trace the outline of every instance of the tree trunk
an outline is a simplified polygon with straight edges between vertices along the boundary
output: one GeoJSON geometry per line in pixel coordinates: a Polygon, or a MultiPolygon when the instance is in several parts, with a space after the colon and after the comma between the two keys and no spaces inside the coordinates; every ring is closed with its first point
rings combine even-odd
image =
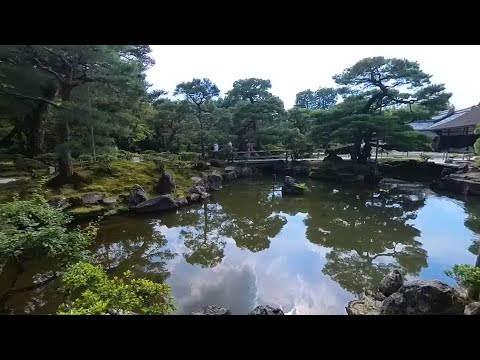
{"type": "MultiPolygon", "coordinates": [[[[65,145],[59,156],[59,176],[65,178],[71,177],[73,174],[73,162],[69,146],[70,136],[69,117],[72,115],[69,112],[66,116],[65,120],[60,132],[60,142],[65,145]]],[[[64,85],[61,89],[62,102],[66,102],[70,100],[71,96],[72,87],[64,85]]]]}
{"type": "MultiPolygon", "coordinates": [[[[48,103],[40,100],[34,107],[32,111],[31,117],[27,117],[24,121],[25,133],[27,140],[26,148],[28,156],[33,157],[43,152],[44,148],[45,123],[50,107],[48,103]]],[[[57,95],[58,91],[58,87],[52,83],[46,87],[42,92],[42,97],[50,101],[53,101],[57,95]]]]}

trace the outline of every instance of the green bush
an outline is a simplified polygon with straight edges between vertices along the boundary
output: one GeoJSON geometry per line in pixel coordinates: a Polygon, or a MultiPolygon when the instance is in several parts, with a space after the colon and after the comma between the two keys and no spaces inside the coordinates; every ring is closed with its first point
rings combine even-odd
{"type": "Polygon", "coordinates": [[[0,205],[0,221],[2,225],[0,229],[0,259],[7,260],[12,260],[17,263],[33,258],[55,258],[57,264],[64,265],[87,259],[89,253],[87,248],[96,236],[96,228],[92,225],[82,228],[67,229],[67,225],[71,222],[71,218],[61,210],[52,207],[39,197],[35,197],[30,200],[21,201],[17,200],[0,205]]]}
{"type": "Polygon", "coordinates": [[[201,154],[194,152],[180,152],[179,155],[179,159],[183,161],[195,161],[199,159],[200,159],[201,154]]]}
{"type": "Polygon", "coordinates": [[[170,294],[171,288],[167,285],[153,282],[146,279],[131,279],[131,273],[128,271],[124,273],[124,278],[115,277],[110,280],[102,267],[84,263],[77,263],[62,278],[62,282],[67,294],[80,294],[73,302],[60,305],[57,313],[61,315],[107,315],[113,312],[126,314],[159,315],[170,314],[175,311],[174,301],[170,294]]]}
{"type": "Polygon", "coordinates": [[[469,293],[469,297],[475,300],[479,300],[480,290],[480,268],[465,264],[459,265],[454,265],[451,270],[444,271],[446,275],[454,279],[459,285],[463,286],[467,289],[469,293]]]}
{"type": "Polygon", "coordinates": [[[29,172],[33,170],[42,169],[46,169],[47,165],[44,163],[40,161],[34,159],[21,157],[17,157],[14,162],[15,168],[20,171],[24,171],[29,172]]]}

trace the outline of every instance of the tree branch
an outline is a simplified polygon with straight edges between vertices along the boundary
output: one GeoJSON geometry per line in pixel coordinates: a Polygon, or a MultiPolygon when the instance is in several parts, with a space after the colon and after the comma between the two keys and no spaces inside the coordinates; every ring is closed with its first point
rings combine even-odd
{"type": "Polygon", "coordinates": [[[17,93],[8,92],[0,89],[0,94],[2,94],[15,97],[26,100],[41,101],[58,108],[61,106],[49,100],[42,97],[34,97],[21,94],[17,93]]]}
{"type": "Polygon", "coordinates": [[[66,83],[66,81],[63,76],[59,74],[50,67],[43,64],[42,63],[36,56],[34,59],[39,67],[44,70],[55,76],[62,84],[66,83]]]}
{"type": "Polygon", "coordinates": [[[53,55],[57,57],[58,58],[71,69],[72,67],[72,65],[61,55],[48,48],[43,45],[41,45],[41,48],[53,55]]]}

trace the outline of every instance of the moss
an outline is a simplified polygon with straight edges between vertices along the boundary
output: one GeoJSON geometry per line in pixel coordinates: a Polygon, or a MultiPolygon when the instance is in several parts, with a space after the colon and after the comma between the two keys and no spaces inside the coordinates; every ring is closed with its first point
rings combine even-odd
{"type": "Polygon", "coordinates": [[[96,206],[86,207],[79,207],[67,210],[67,213],[75,217],[75,218],[82,217],[91,217],[101,215],[107,210],[105,208],[99,205],[94,205],[96,206]]]}
{"type": "MultiPolygon", "coordinates": [[[[89,183],[79,186],[77,185],[66,185],[53,191],[55,194],[62,195],[66,197],[77,196],[90,192],[99,192],[103,193],[107,196],[118,196],[122,194],[128,194],[134,184],[140,184],[151,196],[156,194],[155,188],[161,173],[153,161],[135,162],[127,160],[117,160],[110,163],[110,174],[100,172],[99,169],[102,165],[98,165],[86,167],[79,167],[74,170],[89,183]]],[[[198,172],[190,171],[189,167],[182,164],[174,167],[167,167],[166,171],[172,174],[175,180],[177,187],[174,196],[183,196],[186,192],[193,184],[190,178],[198,174],[198,172]]]]}

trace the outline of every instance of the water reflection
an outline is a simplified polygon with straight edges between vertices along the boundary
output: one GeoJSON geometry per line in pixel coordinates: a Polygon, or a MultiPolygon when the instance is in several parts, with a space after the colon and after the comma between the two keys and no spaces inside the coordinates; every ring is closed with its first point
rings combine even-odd
{"type": "MultiPolygon", "coordinates": [[[[310,190],[304,197],[282,197],[269,181],[228,185],[205,203],[171,212],[144,217],[123,216],[106,219],[102,224],[97,243],[93,248],[99,262],[113,275],[129,270],[135,275],[170,284],[180,313],[188,313],[206,304],[229,307],[234,314],[245,314],[258,304],[281,306],[286,312],[301,314],[344,314],[346,303],[368,289],[377,286],[381,278],[392,268],[400,268],[411,278],[435,278],[452,283],[442,272],[456,263],[475,263],[478,252],[480,228],[480,202],[457,199],[435,195],[422,185],[392,182],[378,189],[370,190],[311,182],[307,184],[310,190]]],[[[17,313],[32,311],[38,313],[53,312],[59,301],[52,286],[33,293],[17,295],[12,301],[17,313]]],[[[26,283],[39,272],[31,268],[26,283]]]]}

